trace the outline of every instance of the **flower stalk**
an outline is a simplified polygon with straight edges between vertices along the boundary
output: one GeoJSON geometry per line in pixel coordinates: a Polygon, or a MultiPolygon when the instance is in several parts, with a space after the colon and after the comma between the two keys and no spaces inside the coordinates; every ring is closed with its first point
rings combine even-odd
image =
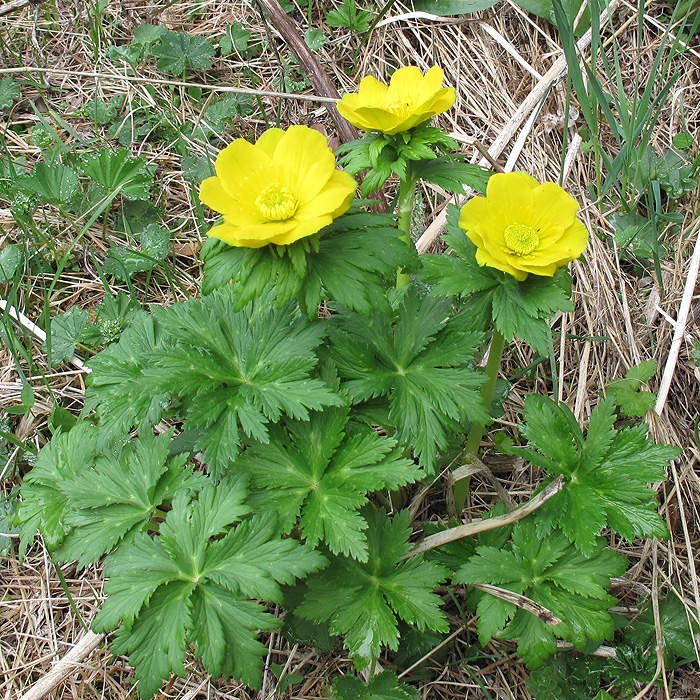
{"type": "MultiPolygon", "coordinates": [[[[494,329],[485,372],[488,380],[482,385],[481,394],[488,411],[490,410],[493,399],[500,366],[505,346],[505,338],[498,330],[494,329]]],[[[478,454],[481,441],[486,429],[486,425],[474,423],[471,427],[463,453],[466,458],[478,454]]],[[[470,477],[466,477],[455,482],[453,492],[457,511],[461,512],[464,507],[470,484],[470,477]]]]}
{"type": "MultiPolygon", "coordinates": [[[[415,200],[416,182],[411,176],[401,180],[399,188],[398,219],[398,229],[403,232],[401,238],[409,246],[413,245],[411,237],[411,221],[415,200]]],[[[399,270],[397,274],[396,288],[399,289],[405,286],[409,283],[409,275],[399,270]]]]}

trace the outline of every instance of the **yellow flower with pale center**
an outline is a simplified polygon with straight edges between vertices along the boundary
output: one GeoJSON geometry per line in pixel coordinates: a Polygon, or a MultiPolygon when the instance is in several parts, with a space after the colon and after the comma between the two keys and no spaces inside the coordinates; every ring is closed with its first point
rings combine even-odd
{"type": "Polygon", "coordinates": [[[530,274],[552,277],[558,268],[579,257],[587,246],[588,230],[576,217],[579,206],[575,199],[557,185],[550,182],[540,183],[528,174],[520,172],[495,174],[489,179],[485,197],[474,197],[462,207],[459,224],[477,248],[476,259],[479,264],[490,266],[511,274],[522,282],[530,274]]]}
{"type": "Polygon", "coordinates": [[[443,70],[436,66],[431,68],[424,76],[417,66],[408,66],[399,69],[393,73],[388,86],[371,76],[365,77],[360,83],[358,92],[344,95],[338,106],[339,113],[351,123],[361,129],[369,131],[379,131],[391,136],[406,131],[451,108],[455,101],[456,96],[454,88],[442,87],[444,75],[443,70]]]}
{"type": "Polygon", "coordinates": [[[254,145],[243,139],[236,140],[219,153],[215,163],[216,176],[205,179],[201,184],[200,201],[223,215],[224,222],[210,229],[208,235],[219,238],[232,246],[258,248],[270,244],[287,245],[317,232],[348,210],[356,189],[356,182],[352,176],[336,168],[336,161],[325,136],[307,126],[293,126],[286,130],[272,129],[266,131],[254,145]]]}

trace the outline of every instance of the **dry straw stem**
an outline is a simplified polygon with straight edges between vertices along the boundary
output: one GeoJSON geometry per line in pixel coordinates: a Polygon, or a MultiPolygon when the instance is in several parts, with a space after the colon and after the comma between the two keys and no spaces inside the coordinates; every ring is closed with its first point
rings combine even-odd
{"type": "Polygon", "coordinates": [[[102,642],[104,638],[104,634],[98,634],[88,631],[68,653],[53,667],[49,673],[27,691],[17,700],[42,700],[60,684],[75,672],[77,666],[81,665],[85,658],[89,656],[102,642]]]}
{"type": "Polygon", "coordinates": [[[430,535],[417,544],[404,558],[409,558],[456,540],[507,525],[513,524],[536,510],[550,498],[560,492],[564,485],[563,477],[560,476],[545,487],[542,491],[527,502],[512,512],[503,515],[458,526],[430,535]]]}
{"type": "Polygon", "coordinates": [[[700,219],[696,219],[691,228],[691,233],[696,233],[696,240],[693,254],[688,267],[687,278],[679,311],[674,328],[674,334],[664,371],[654,411],[660,415],[664,409],[677,364],[681,347],[685,335],[691,304],[694,298],[700,265],[700,219]]]}
{"type": "Polygon", "coordinates": [[[122,81],[127,83],[203,89],[215,93],[232,93],[274,98],[335,104],[339,98],[301,93],[291,93],[221,85],[216,85],[187,81],[181,81],[103,72],[98,72],[45,67],[23,66],[10,68],[0,68],[0,75],[25,74],[39,73],[49,75],[64,76],[70,78],[85,78],[98,81],[118,82],[122,81]]]}
{"type": "Polygon", "coordinates": [[[488,594],[512,604],[534,615],[547,624],[554,625],[560,624],[562,620],[556,616],[548,609],[540,604],[525,596],[493,585],[472,583],[471,586],[488,594]]]}

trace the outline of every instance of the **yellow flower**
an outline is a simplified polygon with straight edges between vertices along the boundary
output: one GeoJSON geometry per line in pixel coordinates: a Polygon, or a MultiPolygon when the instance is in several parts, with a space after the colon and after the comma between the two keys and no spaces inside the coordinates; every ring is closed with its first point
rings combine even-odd
{"type": "Polygon", "coordinates": [[[361,81],[358,93],[345,94],[338,105],[338,109],[342,116],[360,129],[371,131],[379,131],[391,136],[410,129],[451,108],[455,101],[455,88],[441,88],[444,75],[442,69],[433,66],[424,76],[417,66],[408,66],[399,69],[393,73],[388,86],[370,76],[366,77],[361,81]]]}
{"type": "Polygon", "coordinates": [[[237,139],[217,155],[215,166],[216,176],[203,180],[200,191],[200,201],[223,215],[224,222],[212,228],[208,235],[219,238],[232,246],[256,248],[270,244],[287,245],[317,232],[348,210],[357,185],[351,175],[336,169],[336,161],[325,137],[317,131],[304,126],[293,126],[286,130],[271,129],[264,133],[254,145],[243,139],[237,139]]]}
{"type": "Polygon", "coordinates": [[[488,181],[486,197],[474,197],[462,208],[459,224],[477,247],[476,259],[479,264],[494,267],[511,274],[522,282],[530,273],[542,276],[553,276],[557,268],[579,257],[587,247],[588,229],[575,217],[579,206],[575,199],[554,183],[546,182],[542,184],[525,172],[494,174],[488,181]]]}

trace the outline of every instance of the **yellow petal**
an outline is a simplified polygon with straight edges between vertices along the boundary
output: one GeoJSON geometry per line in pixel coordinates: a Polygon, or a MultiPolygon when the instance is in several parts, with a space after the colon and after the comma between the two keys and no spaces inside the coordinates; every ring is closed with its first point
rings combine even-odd
{"type": "Polygon", "coordinates": [[[206,234],[210,237],[214,237],[222,240],[229,245],[239,247],[243,246],[248,247],[260,247],[267,244],[265,241],[259,241],[254,245],[248,245],[241,243],[239,238],[240,228],[225,222],[211,228],[206,234]]]}
{"type": "Polygon", "coordinates": [[[358,106],[363,105],[380,105],[386,101],[388,88],[385,84],[379,81],[375,78],[371,76],[367,76],[360,82],[358,94],[358,106]]]}
{"type": "Polygon", "coordinates": [[[561,266],[581,256],[586,249],[588,243],[589,231],[583,223],[576,219],[573,225],[565,231],[561,240],[566,242],[569,249],[568,253],[556,262],[557,266],[561,266]]]}
{"type": "Polygon", "coordinates": [[[486,197],[476,196],[466,202],[461,210],[459,222],[459,226],[468,232],[480,225],[486,227],[493,227],[494,223],[491,218],[488,203],[486,197]]]}
{"type": "Polygon", "coordinates": [[[497,173],[490,177],[487,186],[487,199],[489,203],[489,210],[493,221],[498,222],[502,230],[512,223],[531,225],[535,215],[533,189],[539,185],[538,181],[526,173],[515,172],[513,173],[497,173]]]}
{"type": "Polygon", "coordinates": [[[356,190],[357,184],[353,177],[343,171],[335,170],[330,178],[323,188],[313,200],[301,204],[297,210],[294,217],[297,221],[307,221],[323,215],[331,215],[335,218],[346,211],[349,207],[356,190]]]}
{"type": "Polygon", "coordinates": [[[277,146],[285,133],[283,129],[271,128],[262,134],[255,144],[256,148],[262,149],[270,158],[274,160],[274,156],[277,146]]]}
{"type": "Polygon", "coordinates": [[[239,184],[250,176],[252,172],[274,169],[274,164],[270,157],[261,149],[242,139],[237,139],[220,152],[215,163],[215,169],[224,190],[233,196],[239,189],[239,184]]]}
{"type": "Polygon", "coordinates": [[[203,180],[201,184],[199,196],[201,202],[215,211],[221,214],[227,214],[237,212],[240,208],[236,201],[230,196],[226,192],[221,185],[219,177],[214,176],[203,180]]]}
{"type": "Polygon", "coordinates": [[[301,222],[298,222],[294,229],[285,234],[280,234],[269,241],[278,245],[287,245],[308,236],[312,235],[331,223],[333,219],[328,215],[301,222]]]}
{"type": "Polygon", "coordinates": [[[284,175],[284,184],[290,187],[300,201],[305,202],[313,198],[328,180],[335,169],[335,159],[328,145],[327,139],[319,132],[305,126],[292,126],[285,132],[283,137],[278,143],[275,153],[275,160],[280,170],[284,175]]]}
{"type": "Polygon", "coordinates": [[[452,107],[456,99],[456,92],[454,88],[444,88],[437,92],[428,96],[425,100],[416,103],[415,112],[420,113],[428,113],[432,116],[439,114],[448,110],[452,107]]]}
{"type": "Polygon", "coordinates": [[[558,266],[554,262],[544,265],[539,265],[535,263],[527,263],[521,258],[517,260],[518,268],[526,273],[534,274],[540,276],[547,276],[552,277],[555,273],[558,266]]]}
{"type": "Polygon", "coordinates": [[[356,113],[363,122],[368,125],[367,130],[377,130],[387,134],[392,135],[399,131],[391,131],[401,125],[403,120],[390,111],[379,107],[362,107],[357,109],[356,113]]]}
{"type": "Polygon", "coordinates": [[[441,89],[444,78],[444,71],[437,66],[434,66],[429,69],[423,77],[418,87],[417,101],[425,100],[436,93],[441,89]]]}
{"type": "Polygon", "coordinates": [[[496,268],[513,275],[520,281],[522,281],[527,278],[527,273],[520,270],[512,266],[504,259],[492,256],[488,252],[481,248],[478,248],[476,254],[476,260],[479,265],[485,265],[496,268]]]}
{"type": "Polygon", "coordinates": [[[392,74],[390,81],[387,97],[390,101],[403,102],[412,104],[416,98],[419,88],[419,86],[424,79],[423,75],[419,68],[415,66],[407,66],[399,69],[392,74]]]}
{"type": "Polygon", "coordinates": [[[578,202],[559,186],[550,182],[546,182],[532,190],[534,205],[534,216],[530,224],[535,228],[540,230],[540,237],[543,242],[552,242],[560,237],[565,229],[572,225],[579,207],[578,202]]]}
{"type": "Polygon", "coordinates": [[[341,102],[337,106],[338,110],[342,117],[358,128],[364,130],[368,131],[373,129],[373,126],[367,122],[364,118],[359,115],[356,108],[351,108],[341,102]]]}

